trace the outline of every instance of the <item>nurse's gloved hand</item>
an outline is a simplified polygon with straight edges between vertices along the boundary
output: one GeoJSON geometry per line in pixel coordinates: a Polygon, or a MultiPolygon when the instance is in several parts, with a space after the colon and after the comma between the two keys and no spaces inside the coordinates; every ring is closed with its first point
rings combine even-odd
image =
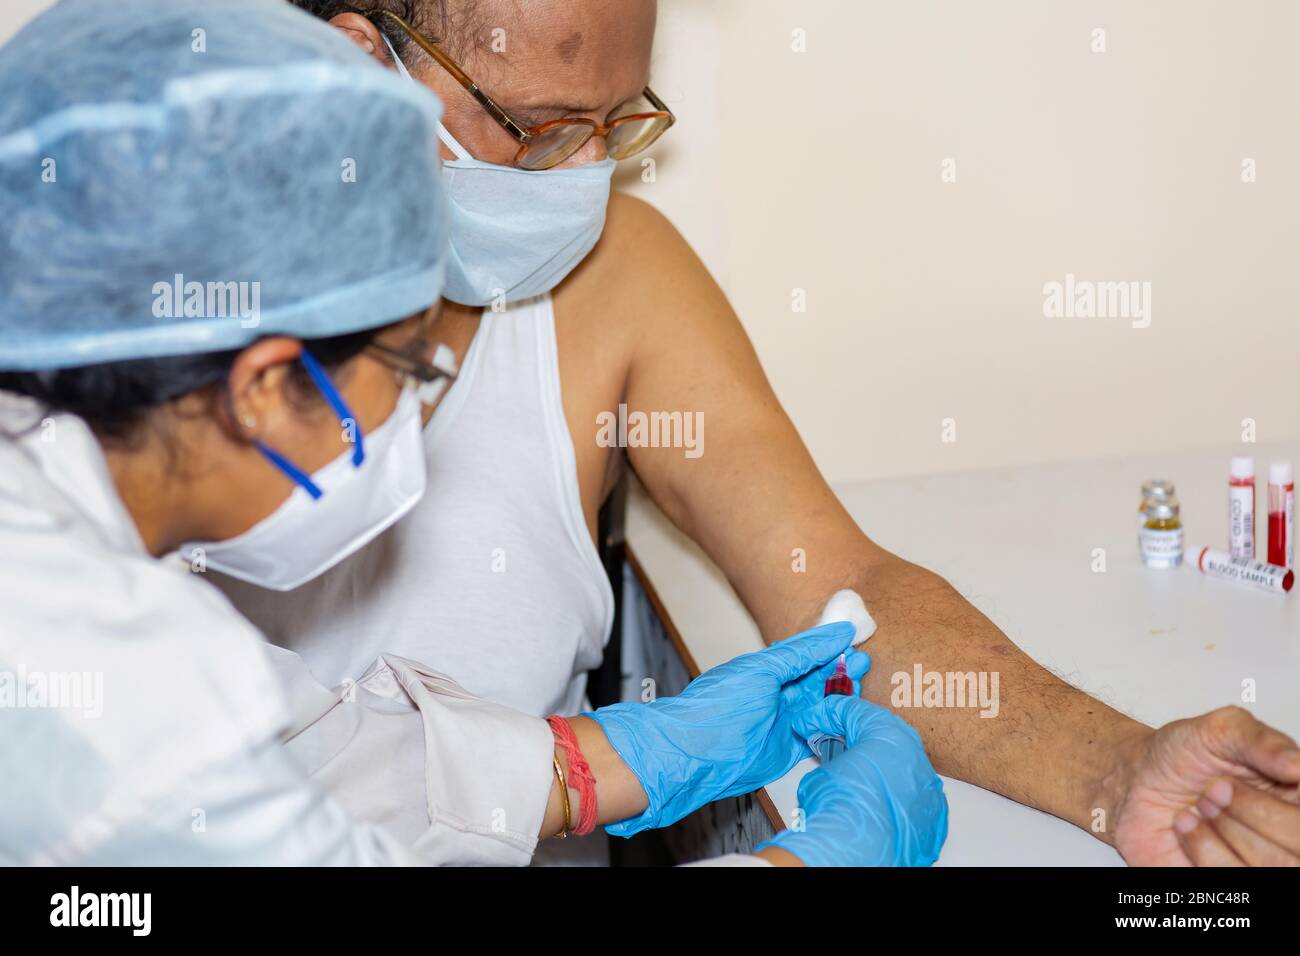
{"type": "Polygon", "coordinates": [[[810,866],[927,866],[934,863],[946,838],[948,808],[941,781],[930,764],[917,733],[892,712],[856,697],[839,696],[829,698],[797,719],[798,729],[810,737],[819,732],[845,738],[848,748],[832,762],[805,775],[798,788],[799,805],[804,815],[802,830],[786,829],[763,846],[781,847],[810,866]]]}
{"type": "Polygon", "coordinates": [[[847,622],[837,622],[796,635],[758,652],[746,654],[704,673],[678,695],[644,704],[623,703],[599,709],[588,715],[599,723],[613,748],[638,778],[648,798],[648,808],[638,816],[607,827],[607,833],[627,837],[644,830],[668,825],[716,799],[751,792],[785,774],[800,760],[812,755],[803,736],[794,730],[795,717],[818,705],[839,654],[847,652],[848,673],[857,684],[870,666],[867,654],[849,649],[857,629],[847,622]]]}

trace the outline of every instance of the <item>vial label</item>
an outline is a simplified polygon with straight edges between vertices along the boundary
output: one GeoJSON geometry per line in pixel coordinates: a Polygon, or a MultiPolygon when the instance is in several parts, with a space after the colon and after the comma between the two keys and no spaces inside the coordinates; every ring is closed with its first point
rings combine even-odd
{"type": "Polygon", "coordinates": [[[1295,568],[1295,507],[1294,490],[1287,490],[1284,496],[1282,521],[1284,538],[1284,544],[1281,564],[1290,569],[1295,568]]]}
{"type": "Polygon", "coordinates": [[[1292,568],[1296,567],[1296,493],[1291,489],[1282,500],[1282,532],[1286,539],[1282,552],[1282,566],[1292,568]]]}
{"type": "Polygon", "coordinates": [[[1292,568],[1294,564],[1294,492],[1290,490],[1279,496],[1271,488],[1267,524],[1268,531],[1267,550],[1267,561],[1273,565],[1292,568]]]}
{"type": "Polygon", "coordinates": [[[1184,549],[1184,533],[1182,528],[1162,530],[1144,528],[1139,533],[1139,541],[1141,558],[1148,567],[1159,568],[1176,568],[1181,562],[1184,549]]]}
{"type": "Polygon", "coordinates": [[[1254,528],[1254,487],[1232,485],[1229,489],[1230,517],[1230,543],[1229,552],[1233,557],[1253,559],[1255,555],[1254,528]]]}
{"type": "Polygon", "coordinates": [[[1293,573],[1287,569],[1272,565],[1265,562],[1232,557],[1207,551],[1200,561],[1203,572],[1209,575],[1238,581],[1272,591],[1284,593],[1290,590],[1294,577],[1293,573]]]}

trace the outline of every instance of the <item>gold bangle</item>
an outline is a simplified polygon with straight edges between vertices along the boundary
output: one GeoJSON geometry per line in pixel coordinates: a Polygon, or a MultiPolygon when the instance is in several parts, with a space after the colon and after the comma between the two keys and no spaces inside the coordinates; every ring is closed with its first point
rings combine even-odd
{"type": "Polygon", "coordinates": [[[559,785],[562,801],[564,819],[562,831],[555,835],[556,839],[566,839],[572,826],[571,810],[567,784],[558,757],[553,756],[553,766],[555,775],[559,785]]]}

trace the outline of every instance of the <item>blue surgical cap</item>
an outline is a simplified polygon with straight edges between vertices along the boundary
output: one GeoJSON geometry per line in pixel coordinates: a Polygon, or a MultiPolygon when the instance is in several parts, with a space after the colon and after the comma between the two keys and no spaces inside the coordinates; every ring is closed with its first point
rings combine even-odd
{"type": "Polygon", "coordinates": [[[0,50],[0,370],[39,370],[239,348],[265,335],[331,336],[382,326],[432,306],[441,292],[448,224],[438,167],[439,102],[425,88],[399,80],[328,25],[278,0],[62,0],[0,50]]]}

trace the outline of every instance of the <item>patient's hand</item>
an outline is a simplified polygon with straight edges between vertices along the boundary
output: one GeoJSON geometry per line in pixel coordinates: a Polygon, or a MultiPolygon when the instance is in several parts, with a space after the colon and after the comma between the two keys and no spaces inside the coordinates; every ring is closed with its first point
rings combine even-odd
{"type": "Polygon", "coordinates": [[[1239,707],[1226,707],[1198,717],[1169,723],[1136,745],[1129,763],[1115,825],[1115,845],[1124,857],[1132,865],[1300,865],[1300,750],[1291,738],[1264,724],[1239,707]]]}

